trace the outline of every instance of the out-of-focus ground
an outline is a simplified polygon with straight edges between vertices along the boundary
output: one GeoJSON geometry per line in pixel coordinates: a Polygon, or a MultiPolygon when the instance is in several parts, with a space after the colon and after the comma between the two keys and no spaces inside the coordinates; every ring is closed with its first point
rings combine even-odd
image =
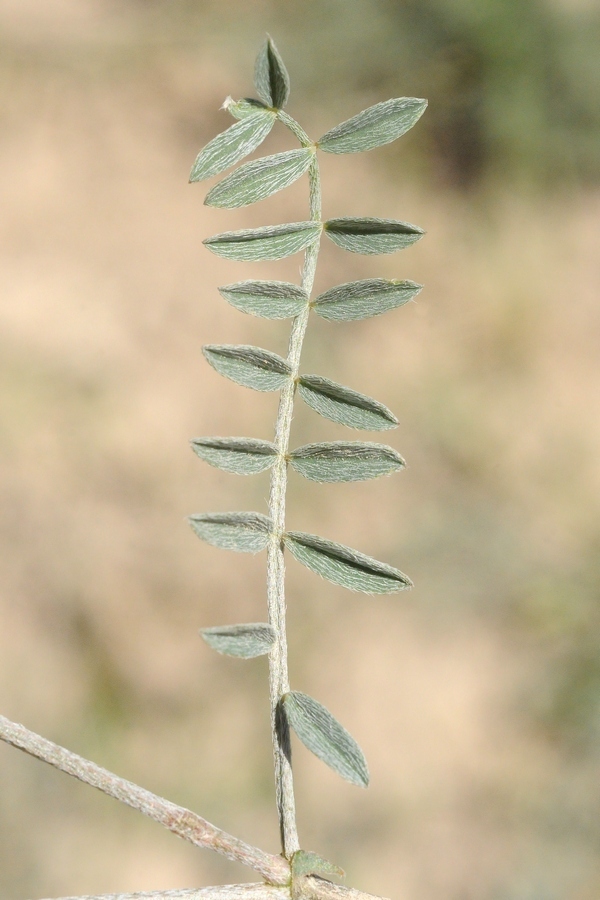
{"type": "MultiPolygon", "coordinates": [[[[353,886],[403,900],[595,900],[600,890],[600,519],[600,291],[596,125],[565,106],[571,126],[552,143],[535,117],[537,93],[517,64],[528,50],[518,16],[529,10],[549,96],[555,98],[544,28],[550,10],[583,28],[594,5],[458,4],[457,34],[483,36],[519,87],[492,115],[493,94],[463,65],[441,2],[422,4],[430,20],[418,20],[416,4],[110,2],[106,0],[0,0],[0,712],[275,852],[278,848],[269,745],[266,661],[232,661],[210,652],[196,634],[200,626],[264,618],[265,557],[229,556],[194,539],[184,515],[207,510],[265,509],[268,477],[237,478],[204,466],[186,446],[190,436],[213,434],[271,437],[277,397],[244,391],[209,369],[199,352],[203,342],[255,343],[284,353],[289,324],[245,317],[220,299],[216,286],[250,277],[298,280],[299,257],[273,264],[236,264],[212,257],[200,242],[217,231],[304,218],[306,181],[254,207],[236,212],[204,208],[202,186],[186,184],[197,149],[231,122],[218,107],[226,95],[252,94],[251,67],[265,30],[272,33],[291,71],[291,110],[315,136],[372,102],[403,93],[430,94],[431,117],[391,149],[323,160],[324,214],[396,216],[427,228],[427,238],[403,254],[363,259],[326,244],[320,258],[316,290],[365,276],[407,277],[427,285],[417,302],[383,317],[341,325],[311,320],[303,366],[375,396],[397,412],[401,427],[385,437],[408,459],[407,471],[376,483],[318,486],[291,475],[288,522],[388,560],[412,576],[413,592],[380,599],[349,594],[288,563],[291,684],[324,702],[362,744],[373,775],[368,792],[347,785],[298,745],[294,746],[301,842],[344,867],[353,886]],[[407,13],[397,58],[387,14],[407,13]]],[[[183,843],[144,818],[5,746],[0,746],[0,897],[9,899],[197,886],[248,879],[248,872],[183,843]]],[[[292,443],[348,437],[349,433],[297,405],[292,443]]],[[[563,63],[590,73],[574,80],[576,101],[593,98],[598,63],[582,51],[563,63]]],[[[279,132],[264,145],[264,153],[293,145],[279,132]]]]}

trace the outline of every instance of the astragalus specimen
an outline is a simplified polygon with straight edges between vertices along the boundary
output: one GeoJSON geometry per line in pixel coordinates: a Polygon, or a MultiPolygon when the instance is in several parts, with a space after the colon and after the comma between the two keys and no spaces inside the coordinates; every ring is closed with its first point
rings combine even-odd
{"type": "Polygon", "coordinates": [[[269,280],[236,282],[219,289],[224,299],[241,311],[269,319],[292,319],[288,355],[285,359],[265,349],[246,345],[210,345],[202,348],[207,361],[221,374],[248,388],[279,392],[279,405],[273,441],[239,437],[213,437],[193,439],[192,448],[203,461],[229,472],[247,475],[271,469],[271,483],[268,512],[219,512],[190,515],[190,525],[200,538],[223,549],[254,553],[267,550],[267,621],[208,627],[201,632],[206,642],[219,652],[248,659],[268,653],[276,799],[282,846],[281,856],[267,853],[232,836],[187,809],[181,808],[0,717],[0,738],[145,813],[184,839],[246,864],[262,877],[261,883],[111,896],[113,900],[140,898],[275,898],[365,896],[329,880],[344,873],[314,852],[301,848],[296,825],[289,730],[311,751],[349,782],[366,787],[369,779],[366,760],[358,744],[322,704],[306,694],[290,689],[287,654],[284,552],[325,578],[348,589],[369,594],[387,594],[411,588],[411,580],[396,568],[329,539],[286,529],[286,487],[288,466],[316,482],[349,482],[373,478],[402,469],[404,461],[394,448],[375,442],[343,441],[316,443],[289,449],[293,407],[297,396],[323,417],[355,429],[382,431],[396,427],[397,419],[383,403],[317,374],[300,373],[301,350],[310,312],[333,321],[359,320],[395,309],[415,297],[422,287],[411,281],[374,278],[337,285],[312,298],[312,290],[322,236],[344,250],[369,255],[395,252],[421,239],[423,230],[407,222],[369,217],[322,220],[318,153],[344,154],[368,150],[389,143],[412,128],[427,107],[423,99],[399,98],[377,103],[313,141],[284,109],[289,95],[289,76],[274,43],[268,37],[256,61],[255,84],[259,99],[226,100],[225,107],[237,121],[203,148],[192,167],[190,181],[198,182],[224,172],[257,149],[277,122],[290,130],[300,147],[247,162],[213,186],[204,200],[208,205],[229,208],[246,206],[282,190],[307,173],[309,186],[309,215],[306,220],[218,234],[203,241],[211,252],[231,260],[277,260],[304,250],[301,284],[269,280]]]}

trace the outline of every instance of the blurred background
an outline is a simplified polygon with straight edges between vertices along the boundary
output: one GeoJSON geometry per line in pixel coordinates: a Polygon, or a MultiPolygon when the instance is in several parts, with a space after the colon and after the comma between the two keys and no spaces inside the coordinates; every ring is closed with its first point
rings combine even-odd
{"type": "MultiPolygon", "coordinates": [[[[278,397],[249,392],[219,377],[201,358],[202,343],[254,343],[284,354],[290,325],[241,315],[219,297],[216,286],[247,278],[298,279],[299,256],[273,264],[228,263],[207,253],[200,241],[214,232],[305,218],[307,180],[245,211],[204,208],[204,187],[186,182],[198,149],[232,122],[219,107],[227,95],[252,96],[252,65],[266,31],[272,34],[292,76],[290,111],[314,137],[368,105],[393,96],[428,96],[429,109],[414,131],[389,147],[359,155],[323,157],[324,216],[373,215],[408,220],[428,230],[427,238],[402,254],[375,258],[350,256],[327,242],[321,253],[316,290],[367,276],[410,278],[426,285],[417,302],[380,318],[341,325],[311,320],[302,366],[379,398],[397,413],[401,426],[385,437],[408,459],[407,471],[375,483],[319,486],[290,476],[288,525],[341,541],[398,566],[416,582],[412,593],[371,599],[330,585],[289,560],[288,575],[291,685],[320,699],[355,736],[368,757],[373,781],[367,792],[346,784],[296,743],[294,753],[301,843],[342,865],[352,886],[402,900],[596,900],[600,891],[600,423],[598,226],[600,222],[600,11],[594,0],[250,0],[0,0],[0,346],[0,712],[186,806],[253,843],[278,852],[269,738],[266,660],[234,661],[210,652],[197,635],[199,627],[265,618],[265,555],[231,557],[196,540],[183,518],[194,511],[267,508],[268,475],[243,479],[211,469],[192,455],[187,439],[203,434],[271,437],[278,397]]],[[[249,871],[187,845],[144,818],[4,745],[0,747],[0,896],[13,899],[172,888],[252,879],[249,871]]],[[[292,445],[350,435],[297,404],[292,445]]],[[[275,129],[260,153],[294,146],[286,132],[275,129]]]]}

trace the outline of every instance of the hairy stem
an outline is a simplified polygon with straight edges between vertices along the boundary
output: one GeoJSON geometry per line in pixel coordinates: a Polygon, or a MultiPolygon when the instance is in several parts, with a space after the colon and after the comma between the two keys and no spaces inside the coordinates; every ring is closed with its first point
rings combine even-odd
{"type": "MultiPolygon", "coordinates": [[[[309,306],[293,320],[288,351],[288,361],[291,367],[291,377],[281,390],[274,441],[280,453],[272,469],[269,512],[274,525],[274,534],[268,549],[267,574],[267,593],[269,621],[276,631],[276,639],[269,657],[271,714],[277,808],[278,812],[283,854],[287,860],[300,848],[297,832],[289,731],[280,706],[281,697],[289,691],[286,626],[285,577],[284,546],[286,490],[287,480],[287,458],[297,377],[302,346],[309,315],[309,306]]],[[[313,221],[321,221],[321,199],[319,170],[315,155],[309,170],[310,198],[310,216],[313,221]]],[[[312,289],[320,243],[316,241],[306,249],[302,277],[302,286],[309,296],[312,289]]],[[[284,124],[289,126],[287,115],[284,124]]]]}
{"type": "Polygon", "coordinates": [[[27,729],[23,726],[0,716],[0,739],[18,748],[141,812],[161,824],[175,834],[197,846],[209,849],[252,868],[271,884],[284,885],[290,882],[290,866],[279,856],[274,856],[248,844],[220,829],[192,811],[174,804],[112,773],[27,729]]]}
{"type": "Polygon", "coordinates": [[[206,887],[199,889],[190,889],[159,891],[87,896],[80,896],[65,898],[58,898],[58,900],[290,900],[290,889],[271,885],[249,883],[206,887]]]}

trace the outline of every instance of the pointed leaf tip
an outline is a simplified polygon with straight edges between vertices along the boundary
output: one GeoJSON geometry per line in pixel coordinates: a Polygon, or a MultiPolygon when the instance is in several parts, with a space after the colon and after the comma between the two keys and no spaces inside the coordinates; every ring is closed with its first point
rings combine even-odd
{"type": "Polygon", "coordinates": [[[394,98],[372,106],[327,132],[318,142],[319,149],[332,153],[351,153],[369,150],[389,143],[397,139],[414,126],[427,107],[427,101],[419,98],[394,98]]]}
{"type": "Polygon", "coordinates": [[[234,307],[243,312],[269,319],[281,319],[296,316],[305,309],[309,302],[308,294],[298,285],[286,282],[256,281],[249,280],[218,288],[221,295],[234,307]]]}
{"type": "Polygon", "coordinates": [[[287,720],[299,738],[309,750],[345,779],[350,782],[366,788],[369,782],[369,773],[365,757],[358,744],[346,730],[323,705],[304,693],[292,691],[283,696],[281,701],[287,720]]]}
{"type": "Polygon", "coordinates": [[[343,217],[329,220],[323,224],[325,232],[332,241],[343,249],[356,253],[367,255],[385,254],[406,248],[422,238],[425,233],[422,229],[407,222],[369,217],[361,218],[343,217]]]}
{"type": "Polygon", "coordinates": [[[273,465],[278,454],[277,447],[270,442],[251,438],[234,438],[207,437],[194,439],[191,442],[192,449],[199,457],[216,468],[236,474],[246,475],[258,473],[264,471],[273,465]]]}
{"type": "Polygon", "coordinates": [[[254,81],[260,99],[269,106],[280,109],[284,107],[289,97],[290,87],[289,75],[281,57],[272,39],[268,35],[257,57],[255,66],[254,81]]]}
{"type": "Polygon", "coordinates": [[[254,658],[269,653],[276,637],[274,628],[269,623],[247,623],[238,625],[220,626],[215,626],[203,629],[199,632],[207,644],[221,654],[247,659],[254,658]]]}
{"type": "Polygon", "coordinates": [[[315,375],[302,375],[298,381],[298,391],[304,402],[321,415],[337,423],[364,430],[386,430],[398,426],[398,420],[386,406],[374,399],[321,376],[315,375]]]}
{"type": "Polygon", "coordinates": [[[296,559],[311,570],[332,582],[353,591],[370,594],[382,594],[395,593],[413,587],[411,580],[403,573],[390,565],[378,561],[354,549],[320,537],[316,535],[299,532],[289,532],[283,536],[285,545],[296,559]]]}
{"type": "Polygon", "coordinates": [[[246,206],[266,198],[292,184],[307,171],[314,156],[314,151],[310,149],[297,149],[254,160],[245,164],[217,184],[210,190],[205,199],[205,205],[224,208],[236,208],[246,206]]]}
{"type": "Polygon", "coordinates": [[[320,317],[333,321],[354,321],[380,315],[403,305],[417,296],[423,286],[408,280],[401,281],[376,278],[377,279],[366,279],[338,285],[319,295],[313,302],[313,308],[320,317]]]}
{"type": "Polygon", "coordinates": [[[257,553],[264,549],[267,545],[273,526],[271,519],[259,513],[253,512],[231,512],[227,513],[215,513],[195,514],[187,518],[189,523],[196,535],[208,543],[216,547],[240,552],[257,553]]]}
{"type": "Polygon", "coordinates": [[[294,450],[290,455],[289,460],[293,468],[305,477],[316,482],[349,482],[366,480],[389,474],[404,467],[406,462],[394,449],[386,445],[369,442],[356,442],[336,441],[332,442],[308,444],[294,450]]]}
{"type": "Polygon", "coordinates": [[[271,391],[278,390],[291,375],[291,369],[288,362],[276,354],[258,347],[247,345],[205,345],[202,349],[204,356],[209,363],[217,372],[239,384],[260,391],[271,391]]]}
{"type": "Polygon", "coordinates": [[[242,120],[235,123],[208,143],[198,155],[195,161],[190,174],[189,182],[198,182],[224,171],[257,148],[271,131],[275,120],[275,114],[270,110],[263,109],[250,115],[242,120]]]}
{"type": "Polygon", "coordinates": [[[243,261],[277,260],[291,255],[304,249],[310,244],[319,239],[322,228],[321,223],[307,222],[289,223],[223,233],[207,238],[203,242],[212,252],[221,257],[243,261]]]}

